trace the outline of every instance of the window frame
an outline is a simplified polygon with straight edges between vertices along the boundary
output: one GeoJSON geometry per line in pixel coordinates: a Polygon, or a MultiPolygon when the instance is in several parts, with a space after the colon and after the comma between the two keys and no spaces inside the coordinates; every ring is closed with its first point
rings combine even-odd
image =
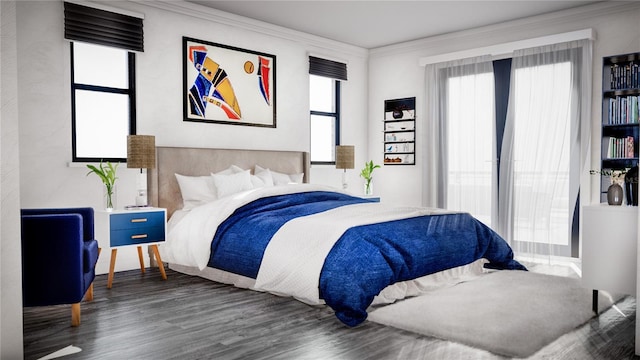
{"type": "Polygon", "coordinates": [[[78,156],[76,147],[77,145],[76,120],[76,90],[80,90],[91,91],[114,94],[121,94],[128,95],[129,101],[129,115],[128,124],[129,130],[128,135],[136,135],[136,104],[135,69],[135,53],[129,50],[118,48],[113,48],[127,52],[128,80],[128,89],[78,83],[75,82],[75,72],[74,41],[70,41],[70,45],[71,87],[71,107],[72,129],[72,162],[126,162],[126,157],[121,158],[107,157],[82,157],[78,156]]]}
{"type": "MultiPolygon", "coordinates": [[[[334,148],[340,145],[340,125],[341,121],[340,117],[341,109],[341,83],[339,79],[330,78],[334,84],[334,112],[316,111],[310,109],[310,116],[322,116],[334,118],[334,127],[335,131],[334,148]]],[[[333,159],[330,161],[310,161],[311,165],[335,165],[335,150],[333,153],[333,159]]],[[[323,76],[321,75],[314,75],[317,76],[323,76]]]]}

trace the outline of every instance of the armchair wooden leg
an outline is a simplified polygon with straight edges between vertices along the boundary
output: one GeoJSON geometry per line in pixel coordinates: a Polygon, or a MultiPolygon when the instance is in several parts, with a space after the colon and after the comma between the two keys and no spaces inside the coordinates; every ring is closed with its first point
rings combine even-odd
{"type": "Polygon", "coordinates": [[[72,314],[71,326],[76,327],[80,325],[81,312],[80,303],[73,303],[71,308],[72,314]]]}

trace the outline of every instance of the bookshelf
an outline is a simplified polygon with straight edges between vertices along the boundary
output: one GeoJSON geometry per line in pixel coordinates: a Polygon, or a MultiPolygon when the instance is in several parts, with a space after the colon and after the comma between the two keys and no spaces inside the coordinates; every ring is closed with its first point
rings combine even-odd
{"type": "Polygon", "coordinates": [[[385,112],[384,117],[384,165],[415,165],[415,97],[397,99],[385,100],[384,107],[385,112]]]}
{"type": "MultiPolygon", "coordinates": [[[[602,121],[601,170],[617,170],[630,168],[638,165],[639,116],[640,96],[640,52],[603,57],[602,106],[602,121]]],[[[611,181],[606,177],[601,175],[601,202],[606,202],[606,193],[611,181]]]]}

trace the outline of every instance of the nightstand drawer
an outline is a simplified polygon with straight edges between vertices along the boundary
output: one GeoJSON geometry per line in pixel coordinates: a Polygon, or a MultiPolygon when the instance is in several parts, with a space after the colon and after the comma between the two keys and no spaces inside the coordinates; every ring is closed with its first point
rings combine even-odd
{"type": "Polygon", "coordinates": [[[110,220],[111,221],[110,230],[137,229],[152,227],[164,227],[164,212],[160,211],[152,211],[148,212],[137,212],[116,214],[112,214],[110,220]]]}
{"type": "Polygon", "coordinates": [[[164,226],[141,226],[137,228],[125,229],[116,230],[118,229],[112,229],[110,233],[110,243],[111,247],[128,245],[141,244],[164,241],[164,226]]]}

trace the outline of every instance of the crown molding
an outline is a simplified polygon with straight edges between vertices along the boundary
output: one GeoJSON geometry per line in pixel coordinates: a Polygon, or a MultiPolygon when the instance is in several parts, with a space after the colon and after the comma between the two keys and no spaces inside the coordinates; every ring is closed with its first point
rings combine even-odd
{"type": "Polygon", "coordinates": [[[129,2],[138,4],[143,6],[152,7],[200,19],[234,27],[304,44],[319,48],[352,55],[366,59],[368,56],[368,49],[363,48],[283,27],[265,22],[241,16],[181,0],[158,0],[154,1],[144,0],[126,0],[129,2]]]}
{"type": "MultiPolygon", "coordinates": [[[[559,24],[605,15],[631,11],[640,9],[640,2],[630,1],[606,1],[540,15],[504,22],[466,30],[439,35],[401,43],[372,49],[369,50],[370,58],[381,57],[396,54],[423,50],[438,47],[448,43],[470,41],[470,40],[496,37],[511,32],[527,32],[531,27],[544,28],[559,24]]],[[[447,52],[456,52],[452,50],[447,52]]]]}

